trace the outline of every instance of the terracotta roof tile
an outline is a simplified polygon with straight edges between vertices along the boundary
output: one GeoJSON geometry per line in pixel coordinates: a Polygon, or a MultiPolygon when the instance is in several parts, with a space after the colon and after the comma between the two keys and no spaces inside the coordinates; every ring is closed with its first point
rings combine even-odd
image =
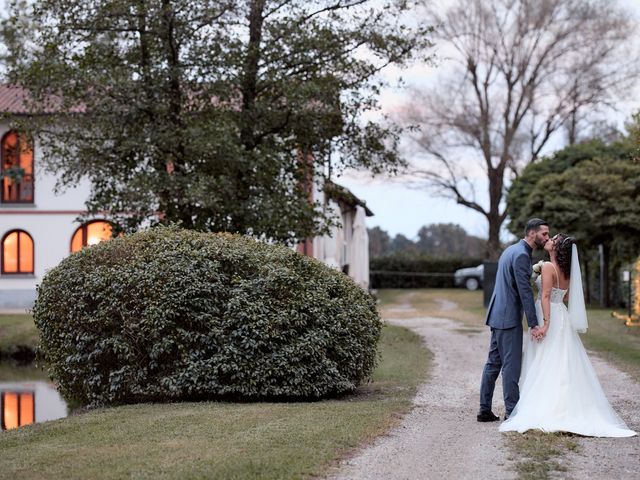
{"type": "MultiPolygon", "coordinates": [[[[59,96],[51,95],[46,98],[46,100],[41,108],[33,109],[29,108],[30,97],[28,92],[25,88],[13,85],[0,84],[0,114],[43,114],[60,113],[62,101],[59,96]]],[[[73,113],[83,113],[86,109],[82,106],[69,108],[68,112],[73,113]]]]}
{"type": "Polygon", "coordinates": [[[0,84],[0,112],[2,113],[25,114],[29,112],[26,105],[28,98],[28,94],[26,90],[20,87],[0,84]]]}

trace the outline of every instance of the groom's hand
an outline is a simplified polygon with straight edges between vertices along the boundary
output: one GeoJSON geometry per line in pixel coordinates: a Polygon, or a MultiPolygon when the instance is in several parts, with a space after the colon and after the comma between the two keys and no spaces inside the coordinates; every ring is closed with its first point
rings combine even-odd
{"type": "Polygon", "coordinates": [[[536,326],[537,327],[530,328],[530,334],[532,338],[532,339],[537,340],[537,335],[538,327],[536,326]]]}
{"type": "Polygon", "coordinates": [[[531,332],[532,338],[537,341],[541,341],[544,337],[544,334],[538,326],[537,326],[533,328],[532,327],[531,332]]]}

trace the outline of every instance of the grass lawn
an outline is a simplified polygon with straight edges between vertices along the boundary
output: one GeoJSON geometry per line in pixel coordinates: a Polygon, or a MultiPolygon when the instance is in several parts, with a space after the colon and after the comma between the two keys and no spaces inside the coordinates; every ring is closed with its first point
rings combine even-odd
{"type": "Polygon", "coordinates": [[[14,382],[32,380],[39,380],[48,381],[48,375],[42,370],[33,365],[25,366],[17,366],[10,363],[0,362],[0,382],[14,382]]]}
{"type": "MultiPolygon", "coordinates": [[[[640,382],[640,326],[628,327],[622,321],[611,316],[612,309],[588,308],[588,314],[589,328],[586,334],[580,335],[585,346],[629,374],[636,382],[640,382]]],[[[616,310],[621,314],[627,314],[622,310],[616,310]]]]}
{"type": "Polygon", "coordinates": [[[485,310],[482,303],[483,293],[480,289],[474,292],[463,289],[387,289],[378,291],[378,297],[381,303],[380,308],[383,316],[401,319],[425,316],[445,317],[460,321],[467,327],[484,327],[484,320],[485,310]],[[455,302],[457,309],[447,309],[447,302],[455,302]],[[411,305],[413,310],[397,308],[404,305],[411,305]]]}
{"type": "Polygon", "coordinates": [[[17,345],[22,345],[34,347],[38,344],[38,333],[31,315],[25,314],[0,314],[0,352],[8,350],[17,345]]]}
{"type": "Polygon", "coordinates": [[[382,360],[371,382],[360,388],[357,394],[334,400],[302,403],[217,403],[147,404],[97,410],[60,420],[0,433],[0,478],[95,479],[138,478],[161,479],[216,478],[233,479],[259,479],[302,478],[322,474],[328,467],[357,446],[372,440],[396,423],[402,414],[409,410],[418,384],[425,379],[431,357],[417,336],[404,328],[385,326],[381,343],[382,360]]]}

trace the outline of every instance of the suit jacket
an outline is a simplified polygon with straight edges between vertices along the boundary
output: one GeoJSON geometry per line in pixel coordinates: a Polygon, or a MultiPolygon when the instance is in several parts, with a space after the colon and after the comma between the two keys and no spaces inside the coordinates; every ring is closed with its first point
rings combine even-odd
{"type": "Polygon", "coordinates": [[[528,325],[532,328],[538,325],[532,289],[530,282],[532,271],[532,249],[523,239],[508,247],[502,254],[499,259],[494,291],[490,301],[487,313],[486,324],[493,328],[500,329],[509,329],[522,325],[523,309],[526,316],[528,325]]]}

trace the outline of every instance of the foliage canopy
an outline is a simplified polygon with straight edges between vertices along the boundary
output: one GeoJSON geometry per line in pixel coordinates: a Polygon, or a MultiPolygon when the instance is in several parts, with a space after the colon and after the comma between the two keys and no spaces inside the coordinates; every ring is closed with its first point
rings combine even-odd
{"type": "Polygon", "coordinates": [[[402,0],[289,0],[160,0],[140,1],[108,0],[46,0],[35,2],[27,15],[23,0],[12,1],[14,16],[4,27],[5,39],[10,47],[8,79],[31,92],[33,113],[48,113],[29,118],[26,126],[39,134],[38,139],[47,151],[48,167],[60,175],[60,187],[74,185],[82,176],[91,179],[92,193],[87,205],[89,216],[104,211],[120,230],[133,230],[150,222],[179,222],[186,228],[254,234],[289,243],[321,231],[329,220],[319,204],[309,204],[311,170],[323,173],[330,162],[379,172],[396,170],[402,163],[397,151],[399,129],[383,120],[366,120],[362,114],[376,109],[380,82],[376,74],[388,64],[402,65],[429,45],[426,26],[408,30],[400,17],[417,2],[402,0]]]}

